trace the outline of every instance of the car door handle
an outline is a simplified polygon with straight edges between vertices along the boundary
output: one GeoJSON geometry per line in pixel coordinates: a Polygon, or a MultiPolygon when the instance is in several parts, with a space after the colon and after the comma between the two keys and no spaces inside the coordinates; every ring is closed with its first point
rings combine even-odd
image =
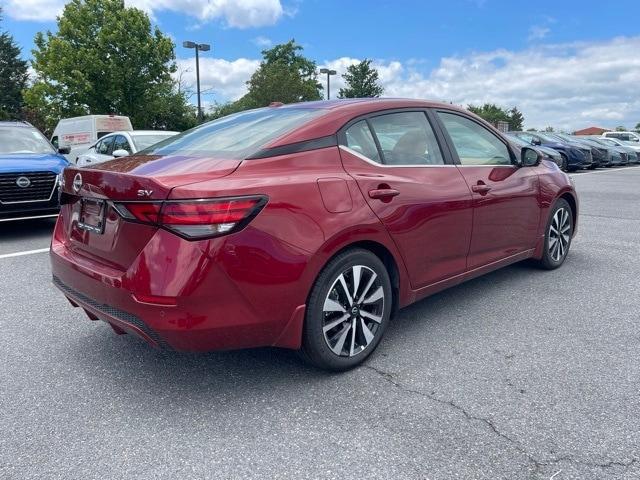
{"type": "Polygon", "coordinates": [[[382,188],[380,189],[373,189],[368,191],[369,197],[373,199],[389,199],[393,197],[397,196],[401,193],[397,190],[389,188],[382,188]]]}
{"type": "Polygon", "coordinates": [[[481,183],[474,185],[473,184],[471,188],[473,192],[483,195],[487,194],[491,189],[491,187],[483,183],[479,184],[481,183]]]}

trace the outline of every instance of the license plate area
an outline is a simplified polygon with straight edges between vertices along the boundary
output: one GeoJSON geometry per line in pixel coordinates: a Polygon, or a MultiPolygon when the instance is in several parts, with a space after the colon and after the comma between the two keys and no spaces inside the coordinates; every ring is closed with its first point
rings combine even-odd
{"type": "Polygon", "coordinates": [[[105,221],[106,203],[104,200],[82,198],[81,201],[79,219],[77,225],[79,229],[80,229],[98,234],[104,234],[105,221]]]}

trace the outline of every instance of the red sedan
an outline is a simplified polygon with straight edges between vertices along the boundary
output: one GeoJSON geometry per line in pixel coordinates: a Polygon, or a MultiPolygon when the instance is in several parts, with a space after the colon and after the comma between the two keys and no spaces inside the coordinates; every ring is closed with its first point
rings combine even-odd
{"type": "Polygon", "coordinates": [[[515,146],[482,119],[450,105],[414,100],[362,99],[273,106],[235,114],[200,126],[129,157],[114,160],[92,168],[67,168],[64,173],[61,212],[52,238],[51,258],[54,284],[92,319],[106,320],[117,333],[134,333],[158,348],[201,351],[267,346],[295,349],[315,365],[340,371],[358,365],[377,347],[395,311],[429,295],[482,274],[525,259],[533,259],[547,270],[563,264],[576,231],[578,200],[569,177],[531,148],[515,146]]]}

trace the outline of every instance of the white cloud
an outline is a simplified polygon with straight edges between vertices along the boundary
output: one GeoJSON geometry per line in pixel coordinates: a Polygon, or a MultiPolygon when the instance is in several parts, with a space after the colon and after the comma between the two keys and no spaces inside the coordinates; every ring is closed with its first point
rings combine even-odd
{"type": "MultiPolygon", "coordinates": [[[[137,7],[153,15],[158,12],[165,11],[180,12],[194,17],[201,21],[221,20],[230,27],[241,28],[255,27],[275,24],[285,13],[280,0],[126,0],[126,5],[137,7]]],[[[65,0],[7,0],[4,7],[6,15],[19,20],[48,21],[53,20],[60,14],[64,5],[65,0]]]]}
{"type": "MultiPolygon", "coordinates": [[[[465,106],[469,104],[495,103],[504,107],[516,106],[524,113],[526,127],[544,127],[548,125],[568,130],[594,125],[613,127],[620,124],[632,126],[640,121],[640,98],[635,93],[640,82],[640,37],[622,37],[603,42],[590,42],[556,45],[537,46],[521,51],[500,50],[453,57],[442,58],[438,66],[430,72],[419,71],[420,63],[374,60],[373,65],[379,70],[381,82],[385,89],[384,96],[433,99],[465,106]]],[[[324,63],[342,74],[356,59],[345,57],[324,63]]],[[[332,78],[332,97],[343,82],[338,75],[332,78]]]]}
{"type": "Polygon", "coordinates": [[[529,41],[540,40],[546,37],[550,31],[549,27],[539,25],[535,25],[531,27],[530,26],[528,38],[529,41]]]}
{"type": "MultiPolygon", "coordinates": [[[[522,51],[499,50],[442,58],[436,68],[429,72],[422,71],[423,62],[413,59],[403,63],[395,60],[374,60],[373,65],[378,69],[386,97],[426,98],[462,105],[490,102],[506,107],[516,106],[524,113],[526,126],[543,128],[548,125],[567,130],[572,130],[592,125],[609,126],[623,125],[632,126],[640,121],[640,98],[634,93],[640,83],[640,58],[636,54],[640,49],[640,37],[621,37],[602,42],[588,42],[554,45],[537,45],[522,51]]],[[[246,90],[245,83],[259,64],[259,60],[239,59],[233,62],[217,59],[205,59],[206,65],[202,70],[203,82],[216,92],[219,100],[239,98],[246,90]]],[[[341,74],[360,59],[346,57],[319,62],[319,66],[338,70],[338,75],[331,76],[331,90],[333,99],[344,84],[341,74]]],[[[320,75],[319,80],[325,85],[326,78],[320,75]]],[[[192,66],[193,59],[184,62],[192,66]]]]}
{"type": "MultiPolygon", "coordinates": [[[[246,93],[246,82],[258,67],[260,60],[241,58],[231,61],[218,58],[200,57],[200,71],[201,91],[208,95],[208,99],[211,95],[220,100],[235,100],[246,93]]],[[[178,69],[176,76],[182,75],[182,81],[192,92],[196,91],[195,58],[177,59],[178,69]]]]}
{"type": "Polygon", "coordinates": [[[55,20],[56,16],[61,15],[66,0],[6,0],[3,4],[3,13],[14,19],[21,20],[39,21],[40,22],[55,20]]]}
{"type": "Polygon", "coordinates": [[[254,38],[253,37],[252,42],[257,46],[263,48],[267,48],[272,46],[273,44],[272,40],[267,37],[263,36],[258,36],[254,38]]]}

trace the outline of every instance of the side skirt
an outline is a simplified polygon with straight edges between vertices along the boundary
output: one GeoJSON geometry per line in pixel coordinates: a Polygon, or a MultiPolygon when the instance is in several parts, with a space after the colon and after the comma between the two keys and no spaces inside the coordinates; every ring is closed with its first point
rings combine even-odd
{"type": "Polygon", "coordinates": [[[449,278],[413,291],[413,299],[402,307],[406,306],[414,302],[464,282],[509,265],[533,257],[536,249],[529,249],[494,262],[457,275],[449,278]]]}

